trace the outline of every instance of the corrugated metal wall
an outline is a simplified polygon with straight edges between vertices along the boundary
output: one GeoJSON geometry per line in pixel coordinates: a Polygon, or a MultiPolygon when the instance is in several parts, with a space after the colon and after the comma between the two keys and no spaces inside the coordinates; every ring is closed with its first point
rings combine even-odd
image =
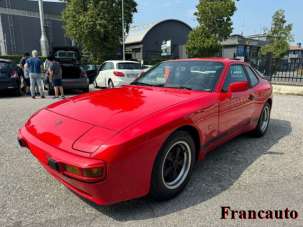
{"type": "MultiPolygon", "coordinates": [[[[4,40],[0,40],[1,43],[4,43],[5,48],[1,48],[1,54],[22,54],[25,52],[29,52],[34,49],[40,50],[40,35],[41,37],[40,24],[38,14],[38,1],[16,0],[0,0],[0,14],[3,34],[0,35],[4,40]],[[3,53],[3,49],[7,52],[3,53]]],[[[62,23],[59,18],[64,8],[64,4],[52,2],[44,2],[44,11],[46,15],[46,21],[45,21],[48,38],[50,43],[50,47],[57,46],[71,46],[71,41],[65,37],[62,23]]]]}

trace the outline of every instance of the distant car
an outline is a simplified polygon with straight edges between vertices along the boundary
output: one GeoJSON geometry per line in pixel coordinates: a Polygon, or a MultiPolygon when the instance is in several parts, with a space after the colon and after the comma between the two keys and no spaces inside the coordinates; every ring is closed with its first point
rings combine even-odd
{"type": "MultiPolygon", "coordinates": [[[[79,50],[77,48],[73,47],[54,47],[52,51],[52,55],[60,64],[62,68],[62,79],[64,89],[77,89],[85,91],[83,92],[88,92],[89,90],[89,80],[85,71],[83,71],[80,67],[80,59],[81,59],[79,50]]],[[[50,83],[47,79],[46,84],[48,91],[52,93],[53,89],[52,87],[52,83],[50,83]]]]}
{"type": "Polygon", "coordinates": [[[21,93],[21,87],[20,89],[21,82],[18,73],[17,65],[13,62],[10,60],[0,59],[0,91],[13,91],[18,97],[21,93]]]}
{"type": "Polygon", "coordinates": [[[107,61],[102,64],[100,68],[99,73],[94,83],[95,87],[109,87],[107,88],[119,87],[123,85],[127,85],[134,81],[143,71],[141,64],[139,62],[131,61],[107,61]]]}
{"type": "MultiPolygon", "coordinates": [[[[29,149],[47,171],[67,187],[79,195],[100,205],[106,205],[150,195],[157,200],[169,199],[179,194],[189,181],[196,161],[204,159],[206,154],[222,144],[243,133],[249,133],[258,137],[265,135],[269,125],[272,102],[272,85],[258,75],[250,65],[243,62],[222,58],[209,58],[207,59],[189,59],[163,62],[142,75],[131,84],[120,88],[97,91],[70,98],[53,104],[35,113],[26,123],[19,132],[18,139],[20,145],[29,149]]],[[[222,166],[221,170],[225,171],[226,166],[222,166]]],[[[255,140],[256,145],[261,143],[255,140]]]]}
{"type": "Polygon", "coordinates": [[[90,64],[88,65],[81,65],[82,72],[83,70],[87,75],[90,84],[94,83],[95,80],[98,74],[98,68],[101,66],[95,65],[90,64]]]}

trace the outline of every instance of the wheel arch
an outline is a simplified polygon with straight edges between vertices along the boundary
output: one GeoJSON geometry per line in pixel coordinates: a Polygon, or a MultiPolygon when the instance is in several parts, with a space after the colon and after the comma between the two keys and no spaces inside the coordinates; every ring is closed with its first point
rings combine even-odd
{"type": "Polygon", "coordinates": [[[272,98],[269,98],[267,101],[267,103],[269,103],[271,109],[272,107],[272,98]]]}
{"type": "Polygon", "coordinates": [[[186,125],[181,127],[180,127],[175,130],[171,135],[178,131],[184,131],[190,134],[194,141],[196,149],[196,159],[197,161],[199,157],[199,153],[201,148],[201,144],[200,133],[198,130],[198,129],[191,125],[186,125]]]}

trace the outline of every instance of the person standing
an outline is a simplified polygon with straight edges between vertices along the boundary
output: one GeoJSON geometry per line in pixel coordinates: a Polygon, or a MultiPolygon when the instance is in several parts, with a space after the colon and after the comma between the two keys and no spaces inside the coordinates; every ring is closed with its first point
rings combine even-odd
{"type": "Polygon", "coordinates": [[[49,59],[51,62],[49,69],[49,74],[54,87],[55,94],[54,98],[58,98],[59,96],[59,92],[60,90],[61,98],[65,99],[64,92],[62,82],[62,70],[61,65],[57,62],[53,56],[52,55],[49,59]]]}
{"type": "Polygon", "coordinates": [[[30,55],[29,53],[25,53],[23,57],[21,59],[19,64],[21,69],[21,75],[23,79],[23,83],[25,90],[24,88],[26,95],[29,95],[30,91],[30,82],[28,68],[26,71],[25,69],[25,65],[27,60],[29,59],[30,55]]]}
{"type": "Polygon", "coordinates": [[[28,68],[29,72],[30,82],[30,89],[32,98],[35,99],[36,95],[35,91],[35,87],[37,86],[39,90],[41,97],[41,98],[45,98],[43,85],[41,73],[42,73],[43,63],[39,57],[38,56],[38,51],[34,50],[32,52],[32,57],[26,60],[25,69],[26,71],[28,68]]]}

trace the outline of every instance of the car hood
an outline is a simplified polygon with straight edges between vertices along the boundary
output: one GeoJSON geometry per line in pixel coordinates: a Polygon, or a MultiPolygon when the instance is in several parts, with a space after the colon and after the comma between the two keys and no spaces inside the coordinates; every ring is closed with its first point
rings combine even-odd
{"type": "Polygon", "coordinates": [[[124,86],[124,87],[99,91],[75,97],[55,103],[47,107],[48,110],[66,117],[73,119],[106,129],[117,131],[121,130],[134,123],[145,118],[152,114],[170,107],[177,104],[201,95],[204,93],[192,91],[172,89],[166,88],[168,89],[153,87],[131,86],[124,86]]]}

